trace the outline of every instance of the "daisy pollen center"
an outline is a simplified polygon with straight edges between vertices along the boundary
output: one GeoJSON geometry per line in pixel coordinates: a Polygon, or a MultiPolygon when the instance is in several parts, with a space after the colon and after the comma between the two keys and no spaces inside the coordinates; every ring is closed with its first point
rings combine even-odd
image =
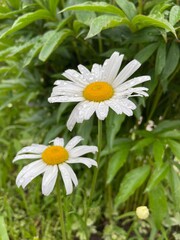
{"type": "Polygon", "coordinates": [[[68,160],[69,155],[67,151],[64,147],[58,146],[50,146],[46,148],[42,153],[42,158],[45,163],[49,165],[54,165],[62,163],[66,161],[67,160],[68,160]]]}
{"type": "Polygon", "coordinates": [[[112,86],[108,83],[107,82],[103,82],[97,81],[98,82],[89,83],[91,84],[87,85],[83,92],[83,94],[84,98],[90,101],[99,102],[104,101],[109,99],[113,96],[114,92],[114,90],[112,86]]]}

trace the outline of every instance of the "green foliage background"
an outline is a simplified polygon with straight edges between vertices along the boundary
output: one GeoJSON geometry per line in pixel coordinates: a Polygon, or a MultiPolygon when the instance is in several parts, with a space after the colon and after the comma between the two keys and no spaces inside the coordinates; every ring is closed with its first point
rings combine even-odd
{"type": "Polygon", "coordinates": [[[46,240],[61,239],[60,230],[56,208],[56,197],[54,193],[48,197],[42,197],[40,189],[41,178],[34,180],[25,191],[16,187],[15,179],[24,162],[16,166],[12,164],[12,160],[18,150],[24,146],[34,143],[47,143],[57,136],[62,136],[68,139],[76,134],[85,137],[84,143],[97,144],[97,119],[93,118],[89,121],[75,127],[72,133],[67,130],[65,124],[74,104],[50,104],[46,101],[51,92],[55,79],[63,79],[61,74],[68,68],[77,69],[77,64],[83,64],[90,69],[93,63],[101,63],[115,51],[125,54],[124,65],[134,58],[143,63],[136,75],[150,75],[152,80],[144,85],[149,88],[149,97],[134,100],[138,107],[131,118],[111,112],[103,124],[104,140],[99,176],[96,191],[87,226],[83,220],[83,213],[87,203],[87,198],[91,183],[92,171],[77,166],[75,170],[79,179],[79,185],[72,195],[64,198],[64,207],[67,219],[66,226],[69,239],[86,239],[84,233],[88,230],[90,234],[98,239],[178,239],[180,189],[179,168],[178,159],[180,159],[180,124],[179,115],[180,99],[179,95],[180,89],[178,80],[180,67],[179,29],[180,11],[179,0],[175,1],[171,0],[132,0],[98,1],[86,2],[78,0],[23,0],[0,0],[0,142],[0,236],[2,240],[13,239],[41,239],[46,240]],[[150,209],[151,214],[148,221],[138,221],[135,216],[134,211],[139,205],[147,205],[150,209]],[[146,127],[150,120],[154,121],[154,127],[152,131],[148,131],[146,127]]]}

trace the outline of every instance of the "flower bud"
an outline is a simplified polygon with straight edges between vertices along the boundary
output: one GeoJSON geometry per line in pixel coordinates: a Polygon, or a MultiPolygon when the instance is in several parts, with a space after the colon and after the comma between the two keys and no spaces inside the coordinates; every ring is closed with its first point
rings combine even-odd
{"type": "Polygon", "coordinates": [[[147,219],[149,215],[149,209],[145,206],[140,206],[136,208],[136,214],[139,219],[147,219]]]}

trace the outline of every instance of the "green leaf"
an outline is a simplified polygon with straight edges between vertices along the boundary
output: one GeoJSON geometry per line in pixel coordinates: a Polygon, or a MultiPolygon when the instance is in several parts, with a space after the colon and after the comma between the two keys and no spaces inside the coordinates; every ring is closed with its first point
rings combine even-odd
{"type": "Polygon", "coordinates": [[[150,168],[148,165],[144,165],[144,166],[139,167],[128,172],[123,179],[121,184],[120,187],[118,194],[115,199],[115,207],[117,207],[122,203],[126,201],[135,191],[138,188],[144,183],[148,176],[150,172],[150,168]]]}
{"type": "Polygon", "coordinates": [[[180,161],[180,143],[174,140],[172,140],[168,139],[167,142],[173,153],[180,161]]]}
{"type": "Polygon", "coordinates": [[[39,55],[39,59],[42,61],[46,61],[47,59],[58,46],[59,45],[69,36],[72,35],[72,31],[68,29],[64,29],[58,32],[57,31],[53,31],[50,37],[45,43],[39,55]]]}
{"type": "Polygon", "coordinates": [[[136,54],[134,58],[138,60],[141,64],[148,60],[150,57],[154,52],[157,48],[158,47],[158,43],[153,43],[151,44],[150,44],[141,50],[136,54]]]}
{"type": "Polygon", "coordinates": [[[109,163],[107,171],[107,184],[108,184],[112,181],[119,170],[124,164],[126,162],[129,152],[130,146],[130,142],[122,142],[119,146],[119,148],[120,150],[114,154],[112,156],[108,161],[109,161],[109,163]]]}
{"type": "Polygon", "coordinates": [[[1,35],[1,38],[5,37],[10,34],[19,30],[25,27],[35,21],[40,19],[44,19],[53,20],[51,15],[50,15],[49,11],[48,11],[44,9],[43,10],[41,9],[42,10],[37,10],[37,11],[25,14],[24,15],[19,17],[13,24],[12,27],[1,35]]]}
{"type": "Polygon", "coordinates": [[[140,150],[144,150],[142,149],[148,146],[152,143],[154,142],[154,138],[150,137],[146,138],[136,141],[138,142],[133,146],[131,150],[133,151],[140,150]]]}
{"type": "Polygon", "coordinates": [[[169,170],[169,165],[170,164],[167,163],[163,164],[160,168],[156,168],[153,173],[152,173],[147,185],[146,190],[145,188],[145,192],[148,192],[152,190],[156,186],[166,177],[169,170]]]}
{"type": "Polygon", "coordinates": [[[172,7],[169,15],[169,21],[172,26],[174,26],[180,19],[180,6],[176,5],[172,7]]]}
{"type": "Polygon", "coordinates": [[[165,132],[165,131],[177,128],[180,128],[180,120],[165,120],[161,122],[157,125],[157,126],[153,131],[154,133],[158,133],[165,132]]]}
{"type": "Polygon", "coordinates": [[[38,40],[31,49],[26,56],[25,60],[24,61],[24,65],[23,65],[24,67],[30,64],[34,57],[39,53],[41,48],[42,48],[43,44],[41,40],[38,40]]]}
{"type": "Polygon", "coordinates": [[[125,115],[124,114],[120,115],[117,115],[114,111],[110,111],[106,120],[106,126],[107,124],[106,130],[107,144],[110,150],[111,149],[112,149],[114,143],[115,137],[118,132],[121,128],[121,126],[125,119],[125,115]]]}
{"type": "Polygon", "coordinates": [[[102,15],[98,17],[93,19],[91,22],[90,27],[90,29],[87,36],[86,35],[86,39],[94,36],[101,32],[102,30],[118,26],[123,24],[127,24],[128,26],[129,20],[126,18],[121,18],[109,15],[102,15]]]}
{"type": "Polygon", "coordinates": [[[171,45],[169,50],[168,53],[165,66],[163,72],[162,71],[161,81],[163,82],[164,79],[168,79],[168,78],[174,71],[178,65],[179,63],[180,54],[179,47],[177,43],[173,42],[171,45]]]}
{"type": "Polygon", "coordinates": [[[56,125],[54,126],[50,129],[45,137],[44,142],[44,144],[48,144],[49,142],[50,141],[59,135],[61,131],[65,128],[63,125],[59,126],[60,125],[56,125]]]}
{"type": "Polygon", "coordinates": [[[7,228],[4,221],[4,217],[2,216],[0,216],[0,239],[5,240],[9,240],[8,233],[7,232],[7,228]]]}
{"type": "Polygon", "coordinates": [[[110,4],[108,4],[104,2],[93,2],[89,1],[81,4],[70,6],[64,9],[61,12],[72,10],[90,11],[98,12],[109,13],[121,16],[121,17],[125,17],[125,15],[122,10],[110,4]]]}
{"type": "Polygon", "coordinates": [[[153,154],[155,161],[157,165],[157,167],[160,167],[162,165],[163,161],[164,150],[164,146],[160,140],[156,139],[153,144],[153,154]]]}
{"type": "Polygon", "coordinates": [[[166,140],[166,138],[170,138],[178,140],[180,140],[180,131],[176,129],[172,129],[174,130],[167,131],[157,135],[161,138],[165,138],[166,140]]]}
{"type": "Polygon", "coordinates": [[[175,207],[178,212],[180,211],[180,203],[179,205],[180,201],[180,177],[177,169],[177,172],[172,165],[171,168],[169,176],[169,182],[172,194],[174,205],[175,203],[175,207]]]}
{"type": "Polygon", "coordinates": [[[152,213],[152,217],[154,222],[155,222],[157,228],[160,229],[162,226],[162,222],[164,218],[167,214],[168,209],[167,206],[167,201],[166,196],[164,192],[164,190],[161,185],[158,185],[157,187],[150,192],[149,193],[149,203],[150,209],[152,213]]]}
{"type": "Polygon", "coordinates": [[[156,57],[155,68],[155,74],[157,77],[160,73],[161,74],[162,71],[165,65],[166,59],[166,46],[165,42],[160,42],[160,45],[159,45],[156,57]]]}
{"type": "Polygon", "coordinates": [[[131,2],[127,0],[116,0],[116,2],[126,15],[130,20],[133,19],[133,18],[136,14],[137,13],[135,5],[131,2]]]}
{"type": "Polygon", "coordinates": [[[173,26],[165,19],[161,18],[162,19],[156,18],[153,16],[136,15],[132,20],[132,23],[138,27],[140,29],[147,27],[153,26],[165,29],[172,32],[175,36],[177,38],[175,30],[173,26]]]}

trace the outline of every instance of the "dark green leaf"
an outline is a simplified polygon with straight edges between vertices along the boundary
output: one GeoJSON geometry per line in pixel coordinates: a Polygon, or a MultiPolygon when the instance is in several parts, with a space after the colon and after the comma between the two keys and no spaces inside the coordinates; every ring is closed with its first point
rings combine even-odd
{"type": "Polygon", "coordinates": [[[175,204],[176,209],[179,213],[180,209],[180,203],[179,205],[180,201],[180,177],[178,171],[178,169],[174,170],[175,166],[171,166],[171,168],[169,176],[169,181],[171,189],[173,200],[175,204]]]}
{"type": "Polygon", "coordinates": [[[148,192],[152,190],[156,186],[166,177],[169,170],[169,164],[167,163],[165,164],[163,164],[160,168],[156,168],[151,175],[151,176],[148,182],[147,186],[145,190],[145,192],[148,192]]]}
{"type": "Polygon", "coordinates": [[[118,194],[115,199],[115,206],[117,207],[122,203],[126,201],[135,191],[138,188],[144,183],[148,176],[150,172],[150,167],[146,165],[139,167],[128,172],[123,179],[121,184],[120,187],[118,194]]]}
{"type": "Polygon", "coordinates": [[[154,133],[158,133],[173,129],[178,128],[180,128],[180,120],[165,120],[161,122],[157,125],[157,126],[153,131],[154,133]]]}
{"type": "Polygon", "coordinates": [[[46,61],[47,59],[58,46],[59,45],[69,36],[72,34],[71,30],[67,29],[64,29],[58,32],[56,31],[53,31],[50,37],[45,43],[39,55],[39,59],[42,61],[46,61]]]}
{"type": "Polygon", "coordinates": [[[148,60],[150,57],[154,52],[157,48],[158,47],[158,43],[153,43],[151,44],[150,44],[141,50],[136,54],[134,58],[138,60],[141,64],[148,60]]]}
{"type": "Polygon", "coordinates": [[[124,164],[125,163],[129,153],[130,146],[130,142],[122,142],[119,146],[119,148],[120,150],[114,154],[112,156],[108,161],[109,161],[109,163],[107,171],[107,184],[108,184],[112,181],[119,170],[124,164]]]}
{"type": "Polygon", "coordinates": [[[112,148],[114,143],[115,137],[118,132],[120,129],[122,124],[125,119],[125,115],[117,115],[114,111],[110,111],[108,116],[106,120],[106,124],[107,126],[106,130],[107,144],[110,149],[112,148]]]}
{"type": "Polygon", "coordinates": [[[162,226],[162,222],[164,218],[167,214],[168,209],[167,208],[167,203],[166,194],[165,196],[164,189],[160,186],[162,185],[158,185],[157,187],[150,192],[149,193],[149,201],[150,209],[152,213],[153,220],[155,223],[157,228],[160,229],[162,226]]]}
{"type": "Polygon", "coordinates": [[[131,2],[127,0],[116,0],[116,2],[126,15],[130,20],[135,16],[137,12],[136,9],[135,5],[131,2]]]}
{"type": "Polygon", "coordinates": [[[166,138],[164,139],[169,138],[170,138],[178,140],[180,140],[180,131],[176,129],[168,131],[167,131],[157,135],[161,138],[166,138]]]}
{"type": "Polygon", "coordinates": [[[169,77],[174,71],[179,63],[180,54],[179,47],[177,43],[173,42],[171,45],[169,50],[168,53],[166,61],[165,67],[162,73],[161,79],[162,83],[164,79],[168,79],[169,77]]]}
{"type": "Polygon", "coordinates": [[[168,139],[167,142],[173,153],[179,160],[180,158],[180,143],[176,141],[168,139]]]}
{"type": "Polygon", "coordinates": [[[160,140],[156,139],[153,144],[153,153],[154,159],[158,168],[159,167],[162,165],[163,161],[164,150],[164,146],[160,140]]]}
{"type": "Polygon", "coordinates": [[[86,35],[86,39],[94,36],[101,32],[102,30],[118,26],[124,24],[128,24],[129,22],[130,21],[126,18],[122,18],[109,15],[102,15],[98,17],[93,19],[91,22],[90,27],[90,29],[87,36],[86,35]]]}
{"type": "Polygon", "coordinates": [[[88,1],[90,2],[85,2],[81,4],[70,6],[64,9],[62,12],[70,10],[75,10],[88,11],[101,12],[105,13],[109,13],[121,16],[121,17],[125,17],[125,13],[124,15],[123,11],[116,7],[110,4],[104,3],[106,2],[94,2],[88,1]]]}
{"type": "Polygon", "coordinates": [[[162,71],[165,65],[166,59],[166,46],[165,42],[161,42],[158,48],[157,55],[156,54],[155,70],[155,74],[156,76],[160,74],[162,71]]]}

